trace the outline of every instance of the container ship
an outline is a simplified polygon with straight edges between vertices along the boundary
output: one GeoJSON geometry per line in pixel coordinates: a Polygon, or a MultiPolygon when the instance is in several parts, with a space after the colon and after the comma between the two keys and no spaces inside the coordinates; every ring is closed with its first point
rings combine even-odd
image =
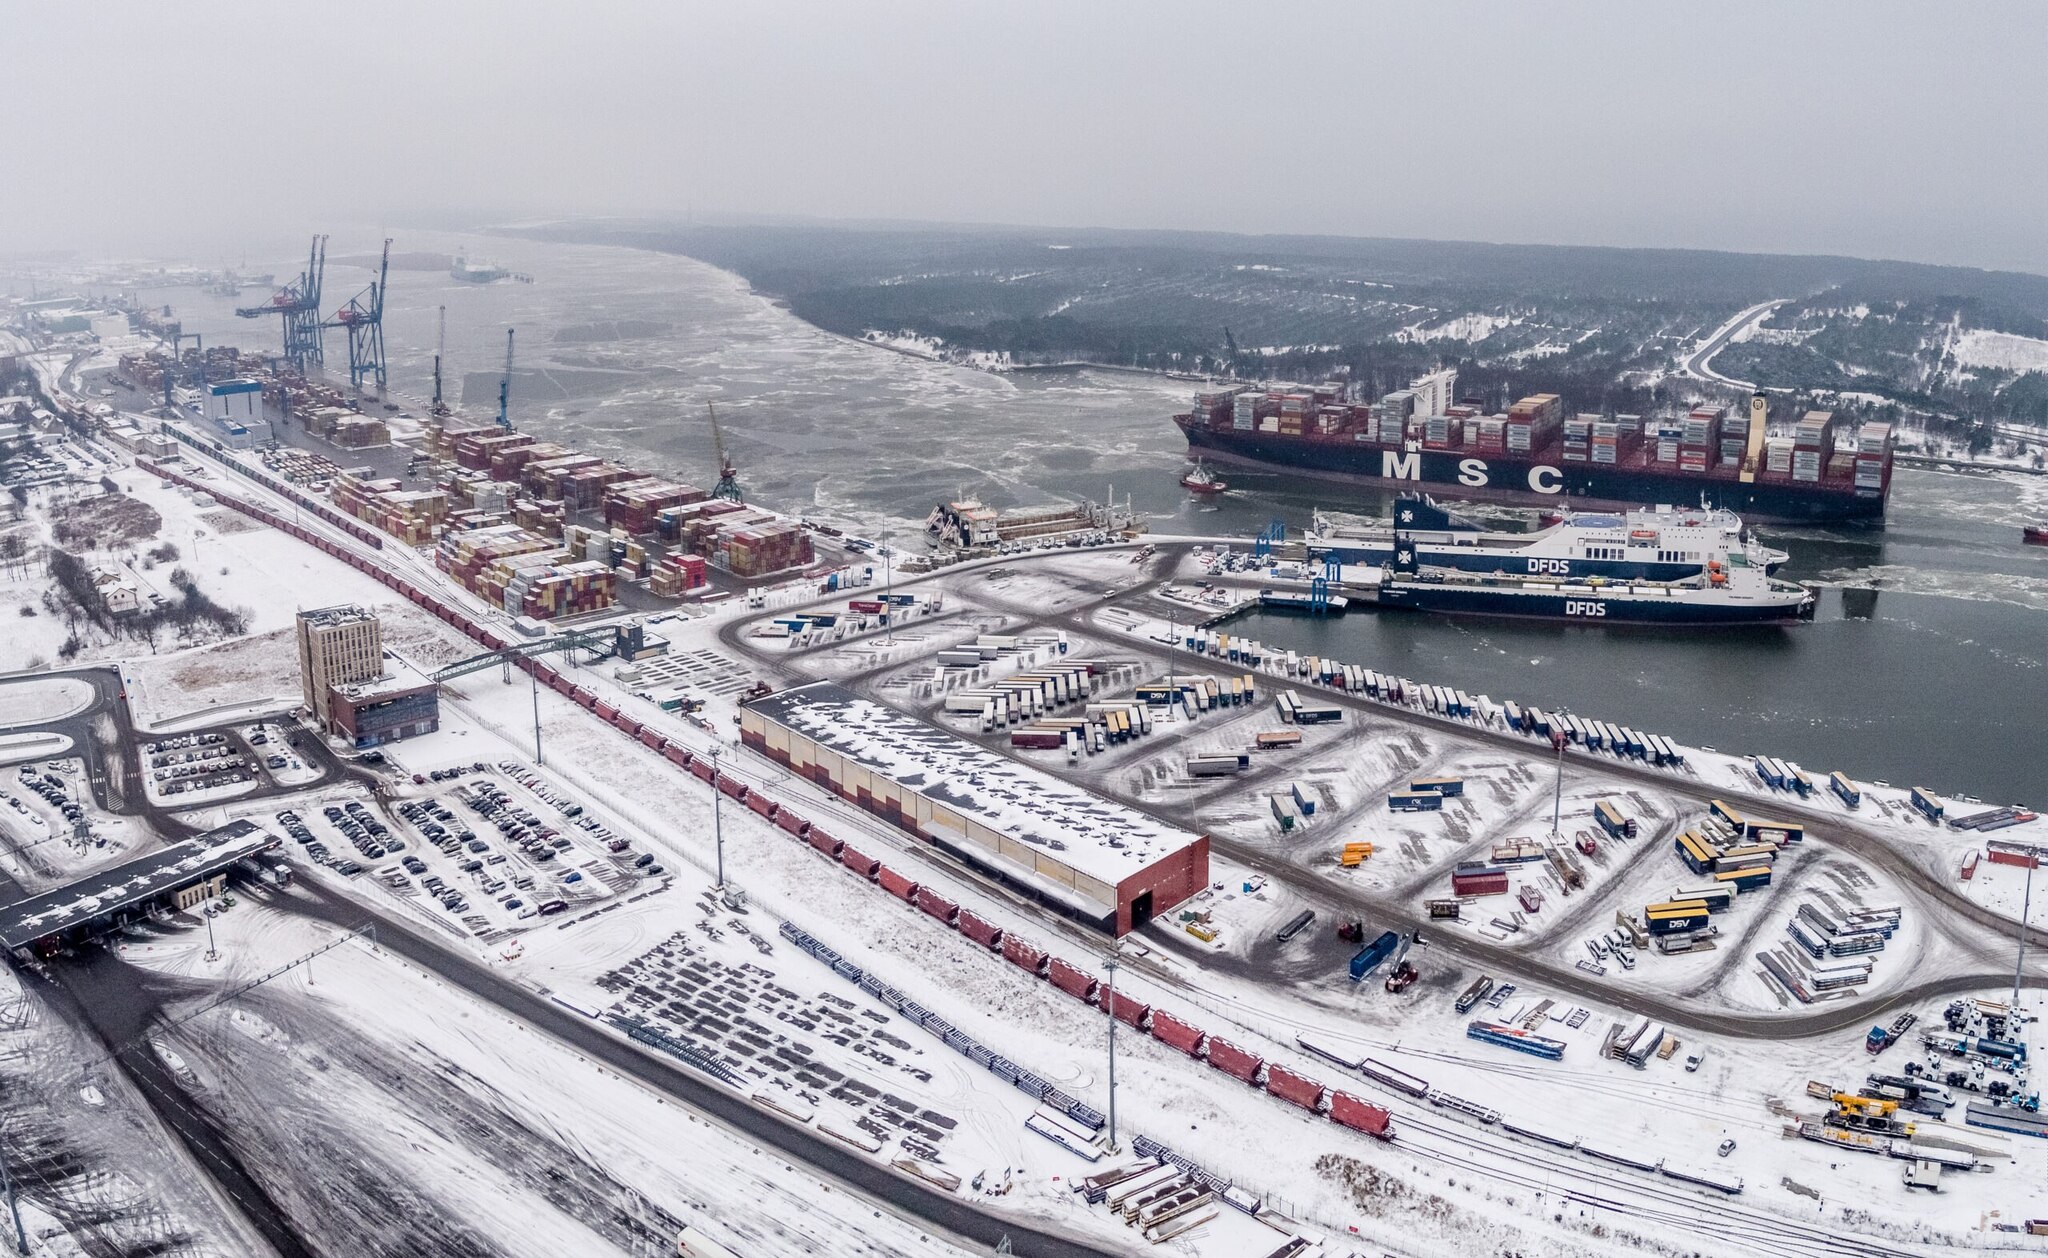
{"type": "Polygon", "coordinates": [[[464,256],[457,256],[450,267],[450,278],[472,283],[490,283],[512,277],[512,273],[504,268],[485,262],[472,262],[464,256]]]}
{"type": "MultiPolygon", "coordinates": [[[[1448,510],[1427,495],[1404,495],[1396,500],[1392,524],[1360,527],[1332,523],[1318,512],[1305,541],[1311,561],[1376,567],[1393,562],[1397,537],[1411,544],[1421,567],[1506,576],[1521,575],[1554,579],[1671,582],[1699,576],[1714,562],[1734,552],[1749,553],[1741,518],[1728,510],[1663,506],[1611,514],[1562,510],[1557,522],[1534,532],[1493,532],[1448,510]]],[[[1787,561],[1787,552],[1756,546],[1755,563],[1769,576],[1787,561]]]]}
{"type": "Polygon", "coordinates": [[[1674,417],[1566,413],[1558,394],[1538,394],[1518,400],[1504,413],[1487,415],[1481,405],[1453,402],[1456,372],[1443,369],[1367,405],[1347,402],[1339,388],[1264,392],[1241,388],[1196,395],[1192,411],[1174,416],[1194,456],[1397,489],[1425,488],[1450,497],[1614,510],[1657,502],[1692,503],[1735,512],[1755,523],[1882,523],[1892,475],[1892,428],[1882,423],[1853,424],[1830,411],[1808,411],[1785,433],[1770,435],[1768,398],[1755,394],[1745,415],[1711,404],[1674,417]]]}

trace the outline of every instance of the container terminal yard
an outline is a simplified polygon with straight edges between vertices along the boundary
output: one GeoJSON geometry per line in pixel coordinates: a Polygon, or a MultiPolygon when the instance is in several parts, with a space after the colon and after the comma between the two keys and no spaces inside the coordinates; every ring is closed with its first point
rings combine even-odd
{"type": "MultiPolygon", "coordinates": [[[[3,1071],[42,1159],[10,1158],[29,1234],[133,1249],[198,1236],[222,1252],[362,1252],[397,1228],[444,1252],[677,1252],[677,1235],[735,1253],[1426,1254],[1438,1252],[1912,1254],[2026,1242],[2048,1172],[2048,1128],[2031,1075],[2048,932],[2019,927],[2048,831],[2028,802],[1990,805],[1785,761],[1770,747],[1687,747],[1618,713],[1559,712],[1400,675],[1393,661],[1311,657],[1234,634],[1235,613],[1265,601],[1328,614],[1307,538],[1152,535],[1116,504],[1002,513],[962,498],[932,511],[940,548],[914,559],[834,522],[751,507],[731,459],[695,470],[625,466],[446,408],[402,416],[252,354],[216,347],[99,364],[118,404],[97,415],[54,371],[48,459],[152,513],[156,538],[186,538],[249,620],[207,643],[100,655],[1,677],[0,940],[10,953],[3,1071]],[[147,1133],[117,1157],[110,1129],[147,1133]]],[[[1776,458],[1755,427],[1734,455],[1776,458]]]]}

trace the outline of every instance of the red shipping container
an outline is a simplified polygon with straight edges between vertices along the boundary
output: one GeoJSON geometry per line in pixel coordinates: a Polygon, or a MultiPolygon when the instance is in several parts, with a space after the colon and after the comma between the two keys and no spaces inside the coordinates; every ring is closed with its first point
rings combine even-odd
{"type": "Polygon", "coordinates": [[[885,866],[878,869],[877,880],[883,889],[898,898],[908,902],[913,900],[919,888],[917,883],[885,866]]]}
{"type": "Polygon", "coordinates": [[[1000,947],[1004,933],[1001,928],[982,919],[970,911],[962,910],[958,915],[957,926],[961,934],[993,950],[1000,947]]]}
{"type": "Polygon", "coordinates": [[[1152,1013],[1150,1006],[1124,993],[1110,993],[1108,997],[1109,1008],[1113,1016],[1134,1028],[1143,1028],[1146,1017],[1152,1013]]]}
{"type": "Polygon", "coordinates": [[[751,794],[746,799],[747,807],[766,819],[773,820],[778,806],[773,802],[757,794],[751,794]]]}
{"type": "Polygon", "coordinates": [[[1162,1011],[1154,1011],[1150,1033],[1156,1039],[1192,1057],[1199,1055],[1201,1044],[1206,1037],[1204,1032],[1162,1011]]]}
{"type": "Polygon", "coordinates": [[[1239,1048],[1220,1038],[1212,1036],[1208,1042],[1208,1059],[1211,1066],[1243,1082],[1253,1083],[1264,1063],[1262,1058],[1239,1048]]]}
{"type": "Polygon", "coordinates": [[[1046,976],[1054,986],[1086,1003],[1094,1004],[1099,986],[1097,979],[1060,959],[1051,958],[1046,976]]]}
{"type": "Polygon", "coordinates": [[[819,827],[813,826],[805,837],[807,842],[820,852],[836,860],[841,854],[844,844],[819,827]]]}
{"type": "Polygon", "coordinates": [[[880,863],[878,859],[868,856],[850,847],[843,846],[838,858],[842,866],[858,876],[872,880],[880,868],[880,863]]]}
{"type": "Polygon", "coordinates": [[[1299,1075],[1281,1066],[1275,1065],[1268,1068],[1265,1087],[1268,1093],[1312,1112],[1318,1111],[1325,1087],[1321,1083],[1299,1075]]]}
{"type": "Polygon", "coordinates": [[[958,904],[940,895],[930,888],[920,888],[916,896],[915,903],[918,908],[927,914],[949,925],[953,923],[960,910],[958,904]]]}
{"type": "Polygon", "coordinates": [[[810,823],[785,806],[778,810],[775,820],[777,825],[796,837],[802,838],[807,836],[811,827],[810,823]]]}
{"type": "Polygon", "coordinates": [[[1392,1141],[1391,1115],[1389,1111],[1340,1091],[1332,1093],[1329,1115],[1332,1121],[1384,1141],[1392,1141]]]}
{"type": "Polygon", "coordinates": [[[1049,960],[1047,953],[1013,934],[1006,934],[1002,942],[1002,952],[1005,959],[1039,977],[1043,977],[1049,960]]]}
{"type": "Polygon", "coordinates": [[[1481,896],[1506,894],[1509,888],[1507,875],[1503,872],[1482,875],[1452,875],[1452,893],[1461,896],[1481,896]]]}

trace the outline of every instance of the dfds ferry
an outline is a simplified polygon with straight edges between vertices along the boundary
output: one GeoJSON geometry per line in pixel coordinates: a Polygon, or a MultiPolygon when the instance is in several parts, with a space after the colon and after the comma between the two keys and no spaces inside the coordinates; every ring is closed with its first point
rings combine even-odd
{"type": "MultiPolygon", "coordinates": [[[[1377,567],[1393,562],[1397,535],[1413,545],[1418,565],[1427,569],[1577,581],[1587,580],[1672,582],[1700,576],[1731,553],[1748,554],[1741,518],[1725,509],[1660,506],[1613,515],[1564,511],[1557,523],[1532,533],[1494,532],[1449,511],[1425,495],[1398,498],[1392,526],[1347,526],[1333,524],[1318,513],[1307,539],[1311,558],[1333,557],[1341,564],[1377,567]]],[[[1787,560],[1785,552],[1755,546],[1754,560],[1768,576],[1787,560]]]]}

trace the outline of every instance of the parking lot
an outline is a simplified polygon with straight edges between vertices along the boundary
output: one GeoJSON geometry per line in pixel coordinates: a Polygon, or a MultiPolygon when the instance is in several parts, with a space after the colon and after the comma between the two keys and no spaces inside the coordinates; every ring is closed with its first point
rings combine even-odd
{"type": "Polygon", "coordinates": [[[261,762],[269,778],[279,786],[299,785],[318,779],[321,770],[306,761],[298,751],[298,740],[306,735],[275,722],[264,722],[238,728],[235,733],[249,745],[252,759],[261,762]]]}
{"type": "Polygon", "coordinates": [[[652,853],[641,852],[521,766],[476,764],[414,775],[414,786],[435,788],[432,793],[393,802],[388,813],[359,798],[279,811],[277,822],[313,863],[348,878],[370,877],[389,891],[467,934],[492,942],[546,919],[660,885],[668,872],[652,853]]]}
{"type": "Polygon", "coordinates": [[[181,798],[194,795],[209,797],[238,793],[258,780],[257,762],[254,751],[224,733],[209,732],[170,736],[144,744],[142,749],[143,769],[148,792],[157,802],[188,802],[181,798]]]}

